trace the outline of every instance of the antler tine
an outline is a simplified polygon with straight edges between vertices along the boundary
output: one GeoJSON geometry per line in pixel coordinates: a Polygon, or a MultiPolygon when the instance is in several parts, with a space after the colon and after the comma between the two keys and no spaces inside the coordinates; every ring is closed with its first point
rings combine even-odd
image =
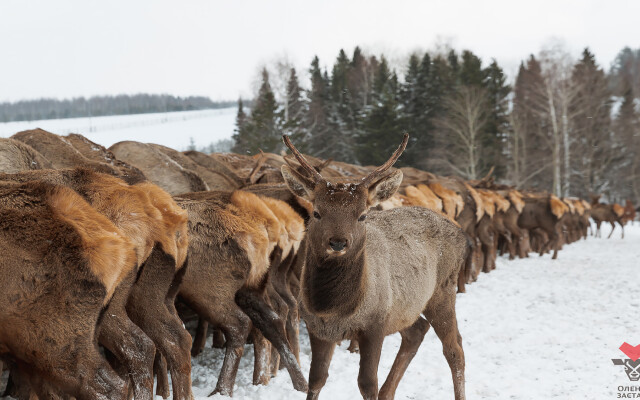
{"type": "Polygon", "coordinates": [[[310,178],[311,178],[316,182],[324,181],[324,179],[318,171],[310,165],[307,161],[291,142],[288,135],[283,135],[283,140],[285,144],[291,151],[302,167],[308,174],[310,178]]]}
{"type": "Polygon", "coordinates": [[[362,185],[368,186],[393,165],[404,151],[406,147],[408,142],[409,134],[405,132],[402,142],[398,148],[393,154],[387,162],[377,168],[364,178],[362,180],[362,185]]]}

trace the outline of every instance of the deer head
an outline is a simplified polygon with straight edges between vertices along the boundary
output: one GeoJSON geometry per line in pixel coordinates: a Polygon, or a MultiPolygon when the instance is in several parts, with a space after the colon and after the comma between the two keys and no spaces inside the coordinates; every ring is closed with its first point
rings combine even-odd
{"type": "Polygon", "coordinates": [[[396,192],[402,181],[403,173],[399,170],[385,176],[386,171],[393,165],[403,152],[408,142],[408,134],[405,134],[402,143],[389,160],[358,182],[333,182],[326,179],[313,167],[307,161],[291,142],[288,136],[284,135],[283,140],[300,164],[304,173],[300,172],[285,158],[289,165],[283,165],[281,169],[285,181],[292,192],[310,201],[313,205],[313,212],[309,223],[307,237],[313,245],[309,248],[320,259],[341,257],[350,254],[363,251],[366,234],[364,223],[368,209],[388,199],[396,192]]]}

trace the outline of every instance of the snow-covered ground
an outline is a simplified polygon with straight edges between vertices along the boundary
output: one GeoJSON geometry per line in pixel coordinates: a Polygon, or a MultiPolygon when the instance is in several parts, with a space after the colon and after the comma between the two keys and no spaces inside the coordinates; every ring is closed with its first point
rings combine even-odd
{"type": "Polygon", "coordinates": [[[235,125],[236,107],[220,109],[161,113],[62,119],[0,123],[0,137],[8,137],[20,131],[29,129],[40,128],[61,135],[65,135],[69,133],[80,133],[95,142],[107,147],[120,141],[131,140],[148,143],[158,143],[179,150],[185,150],[190,144],[191,137],[198,148],[206,146],[219,140],[231,138],[235,125]]]}
{"type": "MultiPolygon", "coordinates": [[[[640,278],[640,226],[627,226],[625,239],[620,239],[619,227],[611,240],[592,238],[568,245],[560,252],[558,260],[533,255],[527,259],[510,261],[501,257],[497,262],[497,269],[488,274],[481,274],[479,281],[467,287],[467,293],[458,295],[457,313],[466,357],[467,399],[614,399],[619,385],[638,384],[629,381],[622,367],[613,365],[611,358],[627,358],[617,349],[625,341],[635,346],[640,343],[640,295],[634,290],[640,278]]],[[[452,382],[448,366],[441,352],[441,344],[431,329],[399,386],[395,399],[453,399],[452,382]]],[[[236,383],[234,399],[288,400],[305,398],[304,394],[294,391],[286,371],[281,371],[268,386],[252,386],[251,381],[253,357],[252,347],[247,345],[236,383]]],[[[329,379],[319,398],[333,400],[361,398],[357,387],[358,355],[347,352],[348,343],[344,342],[336,351],[331,364],[329,379]]],[[[222,361],[223,351],[207,347],[204,353],[193,360],[193,384],[196,397],[203,400],[214,388],[222,361]]],[[[385,339],[379,371],[380,386],[386,377],[400,344],[400,337],[396,334],[385,339]]],[[[308,375],[311,354],[306,330],[301,328],[301,360],[304,373],[308,375]]],[[[227,398],[219,395],[214,399],[227,398]]]]}

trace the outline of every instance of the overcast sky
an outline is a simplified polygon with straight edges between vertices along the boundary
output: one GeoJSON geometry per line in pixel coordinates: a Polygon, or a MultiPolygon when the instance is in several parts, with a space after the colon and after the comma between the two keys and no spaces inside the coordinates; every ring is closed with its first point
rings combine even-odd
{"type": "Polygon", "coordinates": [[[140,92],[209,96],[215,100],[250,96],[258,66],[285,55],[299,68],[306,70],[315,53],[324,65],[332,64],[341,47],[350,55],[357,44],[371,52],[383,52],[398,61],[411,51],[432,49],[438,43],[449,40],[456,49],[470,49],[482,57],[485,64],[494,56],[510,75],[515,74],[519,61],[536,52],[553,37],[562,38],[576,58],[586,45],[593,50],[599,63],[607,68],[621,47],[640,48],[640,1],[537,0],[533,1],[504,0],[463,0],[421,1],[389,0],[343,1],[203,0],[162,1],[112,0],[106,1],[0,0],[0,101],[45,97],[67,97],[140,92]]]}

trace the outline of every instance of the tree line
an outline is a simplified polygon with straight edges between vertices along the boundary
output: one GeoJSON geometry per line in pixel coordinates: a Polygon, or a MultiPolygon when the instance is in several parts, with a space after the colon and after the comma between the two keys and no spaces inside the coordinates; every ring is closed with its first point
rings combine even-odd
{"type": "Polygon", "coordinates": [[[521,63],[515,82],[510,86],[503,70],[494,58],[487,64],[471,51],[450,50],[411,55],[401,71],[392,68],[384,55],[366,55],[357,47],[350,57],[344,50],[340,51],[330,71],[321,67],[318,57],[314,58],[307,73],[310,81],[307,89],[302,88],[298,72],[292,67],[286,69],[286,77],[276,76],[276,81],[285,83],[273,90],[273,78],[266,67],[262,70],[260,87],[249,112],[243,101],[239,100],[233,151],[254,154],[259,151],[280,152],[284,150],[280,137],[284,134],[292,135],[298,148],[315,156],[364,165],[381,164],[394,149],[402,132],[411,133],[411,141],[398,165],[424,169],[437,174],[462,176],[467,179],[479,179],[493,167],[496,178],[519,187],[547,190],[561,196],[587,196],[592,193],[605,193],[611,201],[626,198],[640,199],[640,50],[622,49],[607,74],[597,62],[592,52],[586,48],[577,61],[561,46],[557,44],[546,48],[521,63]]]}
{"type": "Polygon", "coordinates": [[[133,95],[97,96],[87,98],[81,97],[63,100],[47,98],[42,99],[0,103],[0,122],[27,121],[68,118],[118,115],[197,110],[235,106],[235,101],[214,102],[209,98],[200,96],[178,97],[170,95],[140,94],[133,95]]]}

